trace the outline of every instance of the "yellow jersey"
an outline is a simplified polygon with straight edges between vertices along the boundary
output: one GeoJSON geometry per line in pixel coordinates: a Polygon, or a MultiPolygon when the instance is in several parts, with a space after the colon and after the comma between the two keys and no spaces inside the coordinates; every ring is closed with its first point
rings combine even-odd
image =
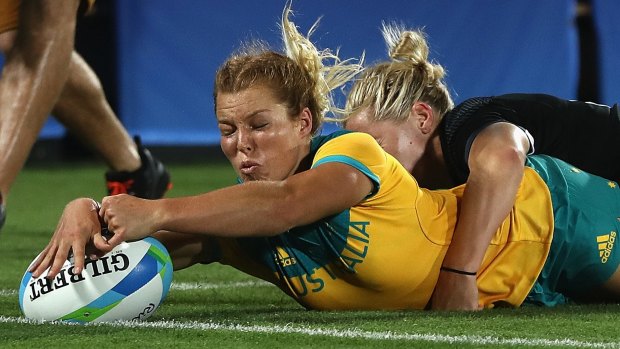
{"type": "MultiPolygon", "coordinates": [[[[330,135],[317,137],[312,143],[313,168],[331,162],[345,163],[364,173],[374,183],[374,189],[365,200],[347,210],[310,225],[293,229],[274,237],[260,238],[218,239],[222,262],[273,283],[278,286],[306,308],[314,309],[424,309],[431,298],[443,259],[451,240],[457,218],[459,202],[463,192],[463,186],[451,190],[431,191],[420,188],[414,178],[390,155],[383,151],[373,138],[366,134],[340,131],[330,135]]],[[[487,251],[477,280],[481,304],[487,308],[502,302],[516,307],[521,304],[534,284],[545,262],[552,238],[553,216],[550,194],[545,184],[535,171],[527,168],[517,196],[517,203],[494,237],[487,251]]]]}

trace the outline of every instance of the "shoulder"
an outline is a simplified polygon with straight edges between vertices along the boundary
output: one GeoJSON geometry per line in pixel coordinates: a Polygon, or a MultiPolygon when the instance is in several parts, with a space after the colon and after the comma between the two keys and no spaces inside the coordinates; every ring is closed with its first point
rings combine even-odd
{"type": "Polygon", "coordinates": [[[313,141],[315,150],[314,163],[322,158],[329,156],[344,156],[353,158],[361,162],[366,162],[375,163],[384,161],[385,157],[385,153],[373,137],[365,133],[345,131],[340,131],[327,135],[321,136],[313,141]]]}
{"type": "Polygon", "coordinates": [[[313,139],[311,147],[315,150],[319,149],[328,143],[333,144],[354,144],[354,143],[371,145],[376,144],[376,142],[373,137],[368,134],[359,132],[355,132],[346,130],[340,130],[327,134],[318,136],[313,139]]]}
{"type": "MultiPolygon", "coordinates": [[[[374,186],[372,195],[379,191],[381,184],[386,178],[390,172],[389,169],[395,166],[396,160],[388,156],[372,136],[365,133],[353,132],[346,131],[324,136],[320,136],[324,139],[315,139],[314,141],[320,143],[314,154],[311,167],[315,168],[322,165],[330,163],[339,163],[348,165],[366,175],[372,182],[374,186]]],[[[403,169],[404,174],[407,171],[403,169]]]]}

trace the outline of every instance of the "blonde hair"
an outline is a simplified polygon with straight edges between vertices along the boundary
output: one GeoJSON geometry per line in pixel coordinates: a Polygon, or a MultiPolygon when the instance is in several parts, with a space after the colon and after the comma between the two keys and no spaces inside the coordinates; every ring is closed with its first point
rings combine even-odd
{"type": "Polygon", "coordinates": [[[445,75],[445,69],[440,65],[428,61],[429,48],[424,33],[420,30],[407,30],[398,25],[382,23],[382,34],[387,45],[391,61],[383,62],[365,70],[358,81],[354,83],[347,97],[346,108],[346,115],[341,121],[346,122],[347,117],[359,110],[370,107],[372,117],[375,121],[386,120],[405,121],[408,117],[413,104],[419,100],[430,105],[438,114],[439,119],[448,111],[453,108],[454,104],[446,86],[442,79],[445,75]]]}
{"type": "Polygon", "coordinates": [[[228,93],[241,91],[256,85],[261,85],[272,89],[276,97],[286,105],[290,116],[297,116],[305,106],[310,109],[313,118],[312,133],[317,134],[328,112],[342,113],[343,109],[338,108],[333,102],[332,91],[348,82],[362,70],[362,57],[357,64],[349,60],[343,60],[329,50],[318,50],[309,38],[318,25],[318,19],[305,36],[299,33],[295,24],[288,19],[292,12],[290,1],[283,10],[281,25],[282,38],[284,45],[284,54],[270,50],[261,42],[255,42],[242,48],[239,52],[232,55],[217,71],[214,90],[214,101],[219,93],[228,93]],[[332,61],[331,65],[324,65],[326,60],[332,61]]]}

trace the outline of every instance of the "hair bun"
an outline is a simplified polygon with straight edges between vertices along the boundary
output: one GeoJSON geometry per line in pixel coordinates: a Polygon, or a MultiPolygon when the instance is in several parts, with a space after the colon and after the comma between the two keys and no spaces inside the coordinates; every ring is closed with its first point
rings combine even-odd
{"type": "Polygon", "coordinates": [[[423,32],[419,31],[406,30],[401,26],[394,24],[389,24],[383,23],[382,28],[382,33],[388,48],[389,55],[393,60],[402,61],[411,61],[414,65],[427,63],[429,52],[429,48],[423,32]]]}
{"type": "Polygon", "coordinates": [[[390,49],[390,58],[397,60],[409,60],[416,64],[425,63],[428,58],[428,47],[424,39],[420,40],[421,36],[418,32],[406,31],[401,34],[400,41],[390,49]]]}

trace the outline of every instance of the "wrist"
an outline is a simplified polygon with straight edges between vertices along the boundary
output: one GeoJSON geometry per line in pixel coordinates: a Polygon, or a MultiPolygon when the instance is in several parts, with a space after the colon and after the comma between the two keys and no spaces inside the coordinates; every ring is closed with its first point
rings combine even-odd
{"type": "Polygon", "coordinates": [[[445,272],[467,276],[477,276],[477,272],[475,272],[464,270],[452,268],[444,266],[440,266],[440,271],[445,272]]]}

